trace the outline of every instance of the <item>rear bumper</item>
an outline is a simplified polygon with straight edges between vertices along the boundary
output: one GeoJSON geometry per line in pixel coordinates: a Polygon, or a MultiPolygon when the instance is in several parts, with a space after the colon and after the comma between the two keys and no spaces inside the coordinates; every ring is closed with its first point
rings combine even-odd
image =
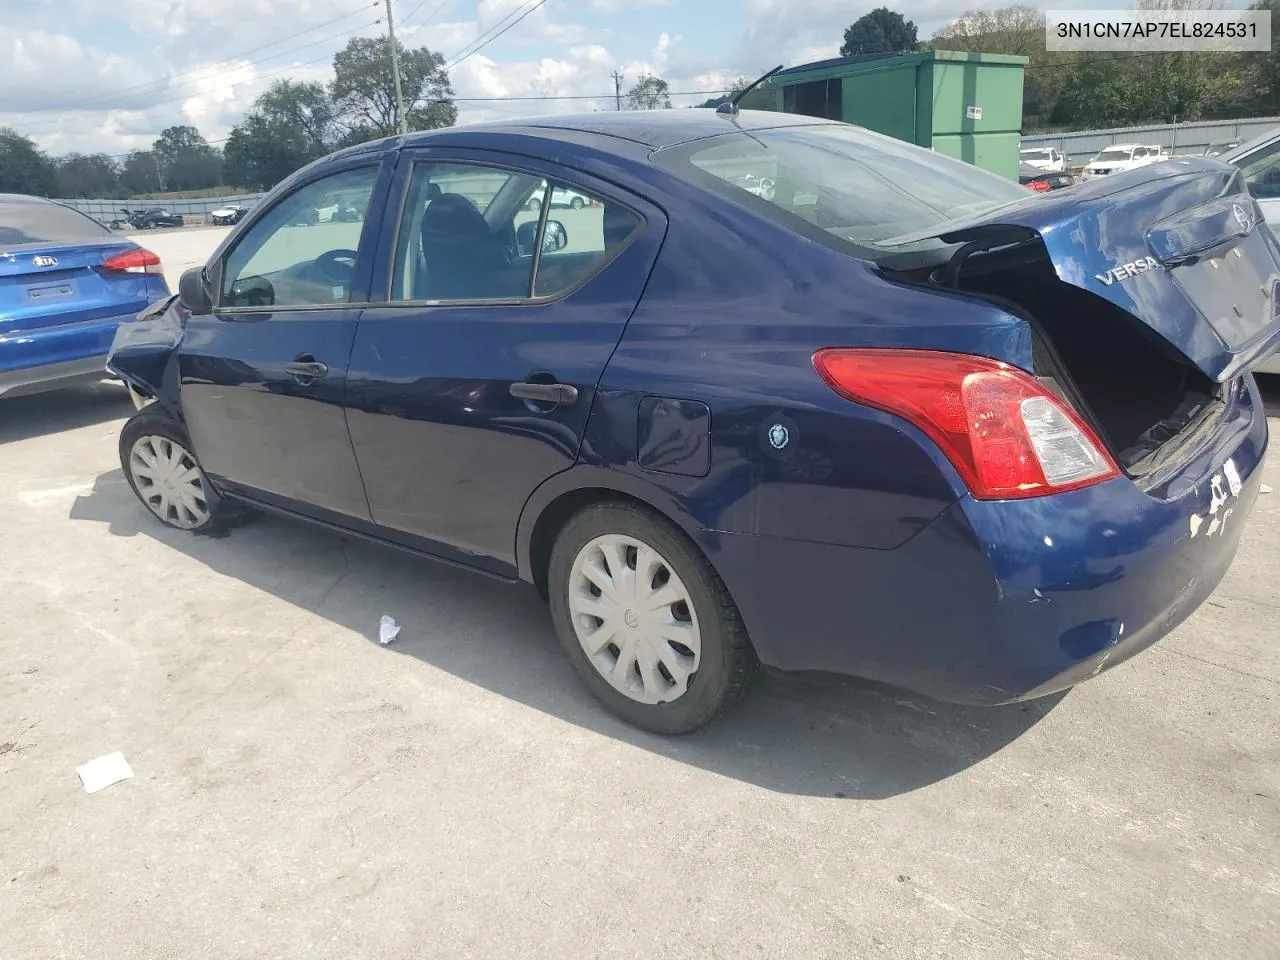
{"type": "Polygon", "coordinates": [[[1148,495],[1124,477],[1068,494],[1023,501],[986,502],[963,498],[897,550],[873,550],[734,534],[709,534],[706,547],[739,606],[762,662],[782,669],[833,672],[881,680],[945,700],[993,704],[1033,698],[1064,689],[1124,661],[1169,633],[1210,595],[1232,562],[1245,520],[1256,498],[1268,429],[1253,385],[1225,426],[1183,471],[1179,495],[1163,500],[1148,495]],[[1241,484],[1232,492],[1223,464],[1230,458],[1241,484]]]}
{"type": "Polygon", "coordinates": [[[133,313],[78,323],[67,324],[0,337],[0,395],[56,388],[78,380],[110,376],[104,365],[119,324],[133,320],[133,313]]]}

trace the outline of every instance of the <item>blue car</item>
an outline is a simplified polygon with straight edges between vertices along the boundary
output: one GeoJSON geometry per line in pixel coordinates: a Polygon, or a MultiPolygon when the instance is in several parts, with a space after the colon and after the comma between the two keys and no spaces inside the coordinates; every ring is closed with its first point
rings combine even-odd
{"type": "Polygon", "coordinates": [[[105,362],[117,327],[156,301],[169,296],[159,257],[70,207],[37,197],[0,194],[0,397],[41,391],[107,377],[105,362]]]}
{"type": "Polygon", "coordinates": [[[999,704],[1057,692],[1119,663],[1167,634],[1206,598],[1226,571],[1257,493],[1268,428],[1251,370],[1280,340],[1276,295],[1280,250],[1234,168],[1205,158],[1157,164],[1044,196],[963,163],[851,126],[769,113],[690,110],[563,117],[434,131],[357,146],[316,162],[277,187],[164,306],[119,329],[108,366],[148,400],[121,432],[120,462],[139,499],[163,524],[201,532],[268,510],[538,588],[565,649],[588,690],[625,721],[662,733],[690,732],[716,717],[740,694],[757,666],[868,677],[957,702],[999,704]],[[298,215],[342,201],[369,211],[363,221],[308,221],[298,215]],[[557,189],[592,199],[581,209],[559,207],[557,189]]]}

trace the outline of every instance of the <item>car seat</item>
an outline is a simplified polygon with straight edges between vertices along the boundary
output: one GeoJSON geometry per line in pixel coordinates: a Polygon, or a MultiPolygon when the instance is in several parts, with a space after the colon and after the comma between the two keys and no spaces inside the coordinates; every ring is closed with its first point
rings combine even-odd
{"type": "Polygon", "coordinates": [[[506,296],[501,288],[508,272],[507,258],[501,242],[493,233],[476,205],[468,198],[458,194],[445,194],[430,202],[423,214],[420,230],[421,247],[426,266],[425,277],[420,275],[415,282],[414,299],[440,300],[479,299],[506,296]]]}

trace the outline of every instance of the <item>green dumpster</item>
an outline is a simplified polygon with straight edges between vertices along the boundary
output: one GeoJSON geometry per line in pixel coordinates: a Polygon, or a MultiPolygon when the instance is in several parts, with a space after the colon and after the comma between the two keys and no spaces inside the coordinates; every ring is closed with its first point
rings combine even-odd
{"type": "Polygon", "coordinates": [[[778,73],[770,82],[775,110],[848,122],[953,156],[1015,180],[1017,176],[1021,129],[1025,57],[945,51],[849,57],[798,66],[778,73]]]}

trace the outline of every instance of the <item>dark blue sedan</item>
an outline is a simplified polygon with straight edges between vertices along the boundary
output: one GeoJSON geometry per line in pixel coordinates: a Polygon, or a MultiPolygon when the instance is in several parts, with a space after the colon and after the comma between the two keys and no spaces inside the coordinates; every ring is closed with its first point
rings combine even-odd
{"type": "Polygon", "coordinates": [[[1280,342],[1276,295],[1280,250],[1234,168],[1204,158],[1162,163],[1044,196],[954,160],[850,126],[781,115],[691,110],[552,118],[391,138],[330,155],[283,182],[224,242],[205,267],[184,275],[179,297],[119,330],[109,367],[150,400],[123,428],[120,459],[138,498],[165,524],[201,532],[265,509],[537,587],[583,683],[611,710],[640,727],[675,734],[707,724],[741,693],[757,665],[865,676],[959,702],[1002,703],[1057,692],[1125,659],[1167,634],[1209,595],[1229,565],[1257,491],[1268,426],[1250,370],[1280,342]],[[337,209],[365,210],[362,220],[300,214],[337,209]],[[556,192],[592,200],[566,209],[556,192]]]}
{"type": "Polygon", "coordinates": [[[118,325],[169,294],[158,256],[70,207],[37,197],[0,194],[0,397],[42,391],[107,376],[104,363],[118,325]]]}

